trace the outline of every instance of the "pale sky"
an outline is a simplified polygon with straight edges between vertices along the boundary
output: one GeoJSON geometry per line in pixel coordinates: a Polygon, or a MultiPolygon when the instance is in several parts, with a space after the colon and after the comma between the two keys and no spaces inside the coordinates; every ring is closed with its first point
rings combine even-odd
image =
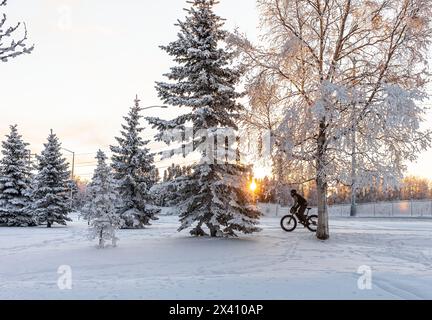
{"type": "MultiPolygon", "coordinates": [[[[58,134],[64,147],[77,152],[77,163],[76,174],[91,179],[94,153],[100,148],[106,152],[118,133],[124,116],[133,102],[136,93],[140,96],[142,106],[161,105],[153,85],[155,81],[164,80],[163,75],[172,65],[171,58],[158,47],[176,39],[177,29],[174,23],[186,15],[182,8],[189,6],[185,0],[120,0],[8,0],[7,12],[9,24],[19,21],[26,21],[30,42],[36,44],[35,51],[30,55],[22,56],[7,63],[0,63],[0,140],[8,132],[10,124],[18,124],[20,132],[31,145],[32,152],[40,152],[51,127],[58,134]]],[[[233,30],[236,26],[254,40],[257,35],[258,16],[254,0],[221,0],[216,12],[226,19],[226,29],[233,30]]],[[[420,156],[420,163],[410,165],[410,173],[432,178],[432,150],[420,156]]],[[[147,110],[144,115],[171,118],[166,110],[147,110]]],[[[432,113],[428,118],[432,122],[432,113]]],[[[148,133],[143,134],[150,139],[148,133]]],[[[161,147],[153,144],[156,149],[161,147]]]]}

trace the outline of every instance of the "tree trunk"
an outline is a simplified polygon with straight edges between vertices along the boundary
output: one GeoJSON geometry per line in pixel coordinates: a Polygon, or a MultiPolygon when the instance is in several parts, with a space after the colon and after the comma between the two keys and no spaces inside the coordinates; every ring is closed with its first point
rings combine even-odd
{"type": "Polygon", "coordinates": [[[326,127],[324,119],[320,124],[317,153],[317,175],[316,179],[317,187],[318,209],[318,219],[317,238],[321,240],[326,240],[330,238],[329,229],[328,219],[327,200],[327,183],[325,167],[325,154],[326,134],[325,129],[326,127]]]}
{"type": "Polygon", "coordinates": [[[210,232],[210,236],[213,237],[217,237],[217,228],[213,225],[209,223],[210,224],[207,224],[208,227],[210,232]]]}
{"type": "Polygon", "coordinates": [[[103,230],[103,229],[100,230],[99,239],[99,247],[102,248],[104,247],[103,230]]]}
{"type": "Polygon", "coordinates": [[[356,194],[356,189],[354,185],[350,188],[352,188],[351,193],[351,202],[350,215],[351,217],[355,217],[357,215],[357,211],[356,194]]]}
{"type": "Polygon", "coordinates": [[[318,206],[318,221],[317,238],[321,240],[326,240],[330,238],[328,221],[327,198],[327,185],[322,178],[318,178],[317,181],[318,206]]]}
{"type": "Polygon", "coordinates": [[[51,228],[52,225],[51,222],[48,221],[47,224],[47,228],[51,228]]]}

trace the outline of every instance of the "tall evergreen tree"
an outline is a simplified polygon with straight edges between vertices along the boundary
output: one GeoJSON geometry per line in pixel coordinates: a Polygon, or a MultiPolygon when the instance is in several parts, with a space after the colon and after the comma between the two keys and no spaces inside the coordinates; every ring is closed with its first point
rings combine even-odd
{"type": "Polygon", "coordinates": [[[249,195],[246,191],[246,172],[250,169],[238,163],[218,162],[217,150],[221,149],[225,150],[233,146],[227,144],[219,145],[220,139],[214,138],[226,129],[238,130],[237,121],[244,107],[235,100],[243,95],[234,89],[242,74],[241,69],[232,66],[234,54],[227,46],[222,46],[227,37],[227,32],[222,29],[223,25],[222,19],[214,13],[213,8],[217,1],[213,0],[193,0],[185,22],[179,21],[180,32],[177,40],[161,48],[173,57],[176,64],[166,76],[171,82],[158,82],[156,88],[163,102],[175,107],[182,107],[187,109],[184,114],[170,121],[153,118],[148,119],[160,132],[156,139],[171,142],[178,142],[184,144],[182,149],[184,156],[190,151],[200,151],[203,159],[210,159],[215,152],[214,160],[202,161],[194,167],[190,175],[176,180],[181,200],[180,207],[181,230],[192,227],[191,235],[202,235],[207,234],[202,227],[207,226],[211,236],[235,235],[235,231],[250,233],[260,230],[257,226],[260,214],[255,207],[249,204],[249,195]],[[192,125],[192,137],[188,139],[185,135],[168,134],[168,132],[187,132],[188,125],[192,125]]]}
{"type": "Polygon", "coordinates": [[[5,224],[9,226],[16,226],[20,227],[33,226],[36,224],[32,214],[26,210],[29,203],[29,189],[31,180],[29,152],[27,148],[28,144],[23,141],[22,136],[18,134],[17,125],[10,126],[10,134],[6,136],[6,140],[2,142],[2,158],[0,162],[0,224],[5,224]]]}
{"type": "Polygon", "coordinates": [[[115,188],[115,183],[112,176],[110,167],[106,163],[107,158],[105,154],[99,150],[96,157],[98,162],[92,181],[88,188],[88,193],[92,196],[82,210],[88,213],[91,225],[89,239],[98,239],[99,243],[99,247],[103,248],[105,245],[105,241],[111,241],[113,246],[116,246],[118,238],[116,237],[115,232],[122,224],[122,220],[118,215],[116,211],[116,204],[118,197],[115,188]]]}
{"type": "Polygon", "coordinates": [[[124,117],[126,124],[122,125],[121,137],[117,137],[118,146],[111,146],[112,155],[112,165],[119,195],[121,200],[118,207],[118,213],[124,221],[124,228],[134,228],[138,229],[150,224],[150,220],[157,220],[157,215],[160,210],[152,207],[149,203],[150,198],[149,191],[154,184],[154,174],[155,170],[154,161],[154,157],[146,146],[150,142],[145,140],[140,136],[144,128],[140,126],[140,119],[143,117],[139,114],[142,109],[139,104],[138,96],[136,97],[134,106],[130,110],[128,116],[124,117]]]}
{"type": "Polygon", "coordinates": [[[32,200],[31,209],[37,218],[39,224],[46,224],[49,229],[54,224],[66,225],[66,221],[71,221],[67,214],[71,211],[70,204],[69,191],[70,174],[66,160],[61,153],[61,145],[56,135],[55,135],[52,130],[41,154],[37,156],[37,168],[38,172],[34,179],[32,186],[32,200]]]}

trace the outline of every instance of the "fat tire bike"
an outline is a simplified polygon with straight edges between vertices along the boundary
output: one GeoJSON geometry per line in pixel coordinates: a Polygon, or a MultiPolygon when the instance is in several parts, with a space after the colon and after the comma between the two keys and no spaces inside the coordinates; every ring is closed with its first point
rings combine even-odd
{"type": "Polygon", "coordinates": [[[293,232],[297,227],[299,223],[312,232],[316,232],[317,231],[318,223],[318,215],[310,215],[310,212],[311,208],[307,208],[307,212],[305,218],[307,218],[305,222],[300,221],[300,220],[295,213],[292,213],[283,217],[281,220],[281,226],[284,231],[289,232],[293,232]]]}

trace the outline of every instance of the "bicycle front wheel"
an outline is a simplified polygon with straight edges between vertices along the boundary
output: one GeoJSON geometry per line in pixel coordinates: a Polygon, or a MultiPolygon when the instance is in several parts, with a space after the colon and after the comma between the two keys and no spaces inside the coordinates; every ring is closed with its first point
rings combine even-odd
{"type": "Polygon", "coordinates": [[[297,221],[293,215],[288,215],[284,217],[283,217],[281,221],[281,226],[283,230],[287,232],[291,232],[295,230],[297,226],[297,221]]]}

